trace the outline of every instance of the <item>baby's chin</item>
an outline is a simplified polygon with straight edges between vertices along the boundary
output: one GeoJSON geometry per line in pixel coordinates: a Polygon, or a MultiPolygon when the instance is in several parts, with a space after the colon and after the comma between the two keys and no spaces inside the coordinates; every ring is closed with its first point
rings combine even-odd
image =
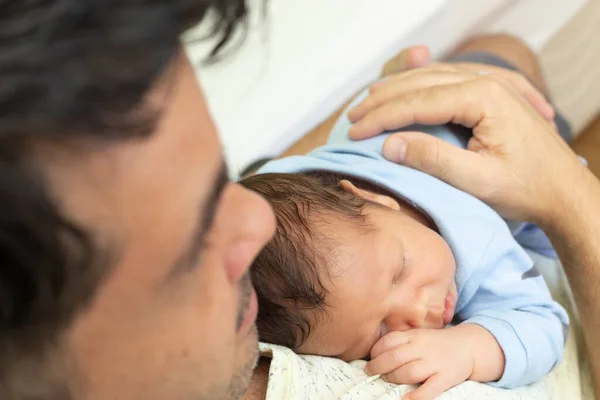
{"type": "Polygon", "coordinates": [[[341,359],[342,360],[348,362],[359,360],[370,361],[370,349],[362,349],[354,348],[348,349],[342,352],[336,351],[331,347],[323,343],[315,344],[317,343],[307,341],[303,345],[293,350],[298,354],[329,357],[341,359]]]}
{"type": "Polygon", "coordinates": [[[370,355],[372,346],[367,349],[351,348],[346,351],[340,355],[336,357],[344,361],[349,362],[353,361],[358,360],[370,361],[371,359],[370,355]]]}
{"type": "Polygon", "coordinates": [[[350,362],[358,360],[370,361],[370,354],[365,355],[363,356],[360,354],[355,352],[354,355],[352,351],[350,351],[347,354],[343,354],[339,356],[332,356],[332,357],[340,359],[346,362],[350,362]]]}

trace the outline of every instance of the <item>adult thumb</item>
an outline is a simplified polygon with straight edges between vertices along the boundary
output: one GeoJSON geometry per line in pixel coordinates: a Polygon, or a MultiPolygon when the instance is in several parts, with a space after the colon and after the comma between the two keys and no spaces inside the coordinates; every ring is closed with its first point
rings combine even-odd
{"type": "Polygon", "coordinates": [[[485,163],[481,156],[474,152],[460,148],[434,136],[420,132],[400,132],[392,135],[385,141],[382,152],[384,157],[390,161],[416,169],[436,177],[462,190],[475,195],[485,171],[485,163]]]}

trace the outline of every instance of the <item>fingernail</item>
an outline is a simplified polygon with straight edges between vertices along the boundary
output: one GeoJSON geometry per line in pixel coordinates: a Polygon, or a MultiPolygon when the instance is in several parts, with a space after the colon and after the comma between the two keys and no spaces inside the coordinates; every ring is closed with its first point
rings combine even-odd
{"type": "Polygon", "coordinates": [[[381,87],[385,84],[388,79],[388,77],[384,77],[370,85],[369,87],[370,91],[372,89],[377,89],[381,87]]]}
{"type": "Polygon", "coordinates": [[[364,371],[367,375],[371,376],[373,374],[370,372],[369,363],[367,363],[364,369],[364,371]]]}
{"type": "Polygon", "coordinates": [[[548,105],[547,112],[546,110],[547,119],[551,121],[554,121],[556,115],[554,107],[552,105],[548,105]]]}
{"type": "Polygon", "coordinates": [[[392,136],[385,142],[383,148],[382,153],[384,157],[388,160],[396,163],[400,163],[404,162],[406,154],[407,143],[403,138],[399,137],[392,136]]]}
{"type": "Polygon", "coordinates": [[[356,115],[358,111],[357,112],[357,107],[353,107],[348,111],[347,116],[351,123],[352,122],[356,122],[357,117],[356,115]]]}
{"type": "Polygon", "coordinates": [[[349,129],[348,134],[349,138],[355,140],[359,138],[358,133],[360,129],[356,126],[358,125],[354,125],[349,129]]]}

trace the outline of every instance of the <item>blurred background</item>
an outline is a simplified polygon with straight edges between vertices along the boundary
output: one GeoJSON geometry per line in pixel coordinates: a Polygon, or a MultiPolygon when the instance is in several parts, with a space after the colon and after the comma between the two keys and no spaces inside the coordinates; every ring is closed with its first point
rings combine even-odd
{"type": "MultiPolygon", "coordinates": [[[[428,44],[435,59],[442,58],[464,39],[478,33],[509,33],[519,37],[538,53],[556,106],[568,118],[577,134],[589,129],[600,129],[600,119],[596,120],[600,107],[600,11],[600,0],[405,0],[270,0],[261,8],[262,0],[254,0],[248,35],[239,49],[215,65],[204,65],[202,61],[210,47],[210,42],[193,40],[204,33],[197,30],[190,33],[187,46],[189,54],[194,61],[222,137],[227,157],[234,177],[247,165],[259,158],[279,155],[320,123],[360,89],[377,77],[384,63],[405,47],[416,44],[428,44]]],[[[600,143],[590,135],[579,135],[576,151],[585,156],[595,150],[600,155],[600,143]]],[[[590,155],[592,163],[599,162],[590,155]]]]}

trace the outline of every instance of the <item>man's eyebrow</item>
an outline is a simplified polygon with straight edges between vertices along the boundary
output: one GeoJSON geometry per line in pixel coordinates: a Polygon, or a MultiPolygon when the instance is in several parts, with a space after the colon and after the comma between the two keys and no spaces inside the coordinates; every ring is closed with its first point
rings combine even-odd
{"type": "Polygon", "coordinates": [[[213,222],[219,202],[219,200],[225,188],[230,181],[227,166],[223,160],[217,173],[214,178],[211,191],[205,198],[201,200],[196,213],[196,223],[189,241],[171,268],[169,274],[170,278],[177,276],[181,273],[189,270],[195,266],[201,254],[205,241],[205,237],[213,222]]]}

